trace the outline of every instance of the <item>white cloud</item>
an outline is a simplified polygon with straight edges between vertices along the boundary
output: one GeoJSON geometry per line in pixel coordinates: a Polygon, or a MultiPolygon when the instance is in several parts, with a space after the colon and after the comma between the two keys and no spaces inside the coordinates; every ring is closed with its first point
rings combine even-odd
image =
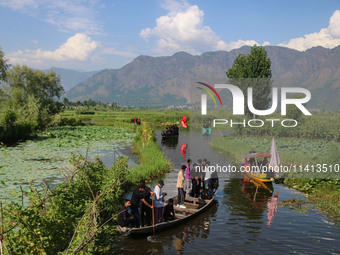
{"type": "Polygon", "coordinates": [[[332,48],[336,47],[340,45],[340,10],[336,10],[331,17],[329,22],[329,26],[327,28],[323,28],[318,32],[307,34],[302,37],[292,39],[287,43],[282,43],[278,45],[302,51],[304,51],[308,49],[313,47],[320,46],[327,48],[332,48]]]}
{"type": "MultiPolygon", "coordinates": [[[[203,23],[204,12],[195,5],[191,6],[184,0],[180,1],[172,0],[167,0],[162,2],[161,7],[169,11],[167,15],[157,18],[155,27],[142,29],[140,33],[141,37],[148,41],[152,37],[157,37],[157,46],[156,51],[167,54],[182,50],[191,53],[196,54],[211,50],[231,50],[246,45],[260,44],[253,40],[244,41],[243,39],[236,42],[227,43],[221,39],[209,26],[204,26],[203,23]]],[[[265,41],[265,45],[270,44],[265,41]]]]}
{"type": "Polygon", "coordinates": [[[43,20],[56,26],[60,29],[66,31],[81,32],[89,34],[96,34],[102,32],[102,25],[97,20],[96,8],[99,6],[97,0],[90,0],[86,1],[82,0],[75,0],[71,1],[67,0],[56,0],[52,1],[40,0],[0,0],[0,5],[14,10],[18,10],[43,20]]]}
{"type": "Polygon", "coordinates": [[[53,51],[39,49],[35,50],[29,50],[13,52],[8,54],[9,61],[13,64],[25,64],[32,67],[39,68],[44,68],[56,64],[71,62],[83,62],[88,60],[91,58],[92,54],[100,45],[98,42],[90,40],[92,39],[84,34],[78,33],[71,37],[63,44],[60,47],[53,51]]]}
{"type": "Polygon", "coordinates": [[[252,46],[256,44],[257,45],[267,46],[271,44],[268,42],[264,42],[263,44],[259,44],[259,43],[253,40],[237,40],[239,41],[228,43],[228,44],[223,41],[219,41],[216,48],[219,50],[224,50],[229,51],[235,49],[237,49],[243,46],[252,46]]]}
{"type": "Polygon", "coordinates": [[[134,53],[131,51],[124,51],[118,50],[115,48],[106,48],[102,50],[101,49],[100,54],[107,55],[107,54],[112,55],[117,55],[119,56],[133,58],[138,56],[138,54],[134,53]]]}
{"type": "Polygon", "coordinates": [[[178,8],[172,3],[170,13],[164,16],[159,17],[156,21],[156,27],[152,28],[148,28],[141,30],[140,35],[146,40],[152,36],[158,37],[158,51],[167,53],[181,50],[185,50],[190,52],[206,50],[217,45],[219,38],[212,30],[209,26],[203,26],[203,20],[204,12],[195,5],[188,8],[184,11],[180,11],[174,12],[174,10],[178,8]]]}

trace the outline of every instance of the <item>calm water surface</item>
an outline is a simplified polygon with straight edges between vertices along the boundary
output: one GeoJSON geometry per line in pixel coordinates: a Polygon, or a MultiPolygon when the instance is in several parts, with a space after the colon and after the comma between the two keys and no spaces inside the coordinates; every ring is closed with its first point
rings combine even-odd
{"type": "MultiPolygon", "coordinates": [[[[220,177],[220,187],[215,198],[216,202],[210,209],[188,222],[158,234],[150,241],[145,237],[139,237],[121,236],[118,241],[117,253],[122,254],[261,254],[285,254],[289,253],[302,254],[340,254],[340,227],[316,210],[314,210],[312,205],[303,204],[301,208],[291,209],[282,205],[282,200],[295,199],[305,200],[303,194],[287,187],[274,184],[274,194],[277,193],[277,199],[268,191],[255,188],[252,184],[245,185],[238,179],[233,179],[226,175],[220,177]]],[[[165,184],[164,190],[169,196],[176,195],[177,171],[189,156],[195,163],[197,159],[190,152],[190,146],[203,146],[206,153],[206,158],[212,162],[222,164],[228,164],[227,155],[220,151],[212,149],[208,144],[209,138],[204,140],[200,131],[194,132],[180,134],[178,141],[162,142],[159,131],[157,135],[158,141],[166,156],[172,161],[175,170],[163,177],[165,184]],[[188,149],[184,150],[183,144],[187,144],[188,149]],[[201,144],[194,145],[192,141],[196,141],[201,144]]],[[[154,187],[155,183],[149,186],[154,187]]]]}

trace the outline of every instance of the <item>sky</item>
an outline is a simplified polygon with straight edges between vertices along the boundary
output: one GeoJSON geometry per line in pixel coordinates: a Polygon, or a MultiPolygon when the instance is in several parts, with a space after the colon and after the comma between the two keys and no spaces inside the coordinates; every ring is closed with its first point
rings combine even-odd
{"type": "Polygon", "coordinates": [[[340,0],[246,0],[242,1],[218,0],[74,0],[0,0],[0,46],[11,65],[24,64],[32,68],[47,69],[51,67],[57,67],[77,70],[92,71],[110,68],[121,68],[139,55],[162,56],[170,56],[179,51],[185,51],[195,56],[210,51],[225,50],[229,51],[245,45],[267,45],[288,47],[300,51],[304,51],[317,46],[322,46],[330,49],[340,45],[340,0]]]}

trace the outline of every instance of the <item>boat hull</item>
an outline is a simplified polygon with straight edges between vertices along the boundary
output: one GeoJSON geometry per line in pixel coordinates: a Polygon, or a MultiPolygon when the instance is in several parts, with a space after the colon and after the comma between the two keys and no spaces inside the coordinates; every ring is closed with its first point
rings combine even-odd
{"type": "MultiPolygon", "coordinates": [[[[122,230],[118,228],[119,231],[124,232],[130,235],[141,235],[152,234],[155,228],[155,232],[158,233],[167,229],[174,226],[182,224],[195,217],[205,211],[215,203],[214,197],[216,193],[216,190],[213,198],[209,200],[205,200],[196,198],[189,197],[185,199],[185,204],[190,205],[192,202],[193,206],[195,204],[199,204],[206,203],[202,207],[198,209],[188,208],[179,208],[174,206],[176,217],[179,215],[176,213],[182,213],[183,217],[177,218],[172,221],[165,222],[156,224],[154,227],[152,226],[143,227],[139,228],[134,228],[126,229],[126,231],[122,231],[122,230]]],[[[173,198],[174,202],[175,205],[177,201],[177,196],[173,198]]]]}

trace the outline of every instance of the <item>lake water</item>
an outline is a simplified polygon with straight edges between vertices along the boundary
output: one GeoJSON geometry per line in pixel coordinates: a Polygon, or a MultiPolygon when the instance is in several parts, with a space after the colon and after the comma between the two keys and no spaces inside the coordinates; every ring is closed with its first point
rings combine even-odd
{"type": "MultiPolygon", "coordinates": [[[[306,201],[303,194],[285,186],[274,184],[273,194],[265,190],[255,188],[251,183],[246,185],[238,179],[234,179],[227,175],[221,175],[220,180],[220,186],[215,198],[216,202],[210,209],[188,222],[160,233],[149,242],[146,237],[139,237],[121,236],[117,241],[117,254],[285,254],[289,253],[302,254],[340,254],[340,227],[326,217],[317,210],[313,209],[313,205],[303,202],[298,206],[285,206],[281,203],[285,200],[306,201]]],[[[162,177],[165,183],[163,191],[167,192],[169,197],[177,194],[176,184],[177,178],[177,172],[182,164],[185,164],[186,159],[191,156],[189,148],[193,146],[192,141],[200,142],[206,154],[206,158],[213,163],[228,164],[227,154],[209,147],[209,138],[204,140],[200,131],[194,132],[188,133],[182,132],[178,140],[163,142],[159,132],[157,132],[157,139],[166,156],[172,161],[175,170],[162,177]],[[187,144],[188,149],[184,150],[183,144],[187,144]]],[[[154,187],[157,180],[149,186],[154,187]]],[[[193,156],[192,161],[198,161],[193,156]]]]}

